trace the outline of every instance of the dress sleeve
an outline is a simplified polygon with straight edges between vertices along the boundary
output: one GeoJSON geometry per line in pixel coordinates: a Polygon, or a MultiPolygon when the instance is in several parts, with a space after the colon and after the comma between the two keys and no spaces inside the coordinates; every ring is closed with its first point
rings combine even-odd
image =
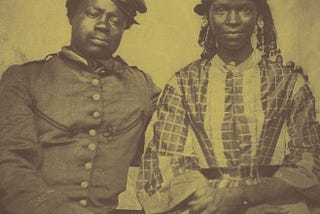
{"type": "MultiPolygon", "coordinates": [[[[64,213],[73,213],[73,211],[78,205],[72,205],[72,209],[67,208],[69,203],[68,198],[60,192],[58,192],[44,181],[36,168],[41,164],[41,149],[37,139],[36,129],[33,118],[33,114],[29,106],[31,105],[31,97],[29,92],[28,81],[25,74],[21,66],[13,66],[6,71],[2,77],[0,84],[0,177],[0,202],[9,213],[30,214],[28,213],[39,214],[48,213],[52,214],[61,211],[62,207],[65,207],[64,213]]],[[[79,209],[84,209],[79,205],[79,209]]]]}
{"type": "Polygon", "coordinates": [[[186,145],[189,131],[188,122],[183,104],[181,95],[174,82],[173,78],[165,87],[159,100],[157,107],[157,120],[153,127],[153,138],[146,147],[143,157],[137,183],[137,196],[146,213],[159,213],[176,211],[185,206],[178,206],[186,201],[186,199],[198,189],[208,183],[207,179],[199,172],[199,166],[198,159],[186,145]]]}
{"type": "Polygon", "coordinates": [[[319,186],[320,166],[320,124],[316,121],[315,104],[315,100],[308,85],[302,77],[298,75],[293,94],[293,99],[289,110],[290,112],[287,121],[287,128],[290,139],[288,145],[289,153],[286,157],[282,166],[275,175],[276,176],[289,184],[313,200],[315,199],[320,201],[320,190],[319,186]]]}

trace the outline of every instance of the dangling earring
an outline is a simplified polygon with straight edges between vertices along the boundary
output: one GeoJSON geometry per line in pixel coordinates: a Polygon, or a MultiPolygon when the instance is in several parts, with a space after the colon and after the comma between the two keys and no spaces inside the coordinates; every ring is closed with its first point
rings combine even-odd
{"type": "Polygon", "coordinates": [[[210,31],[209,27],[209,23],[207,17],[204,16],[202,20],[201,29],[202,29],[201,31],[205,34],[203,35],[201,36],[203,37],[200,45],[203,47],[207,42],[209,38],[209,31],[210,31]],[[205,33],[204,32],[203,31],[205,31],[205,33]]]}
{"type": "Polygon", "coordinates": [[[258,18],[256,27],[257,29],[257,49],[261,51],[264,51],[265,50],[265,46],[264,29],[264,24],[263,17],[260,15],[258,18]]]}

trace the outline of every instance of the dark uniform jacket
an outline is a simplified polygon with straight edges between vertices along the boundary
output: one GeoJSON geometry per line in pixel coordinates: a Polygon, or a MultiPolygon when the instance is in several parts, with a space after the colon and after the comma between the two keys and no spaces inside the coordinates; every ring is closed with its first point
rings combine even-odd
{"type": "Polygon", "coordinates": [[[143,144],[144,132],[152,114],[159,90],[153,83],[149,76],[135,67],[131,67],[119,58],[93,66],[67,48],[63,48],[61,52],[45,60],[13,66],[6,71],[1,79],[0,93],[0,202],[9,213],[45,214],[54,212],[60,207],[69,203],[78,206],[87,207],[96,213],[106,213],[117,206],[119,193],[125,190],[128,168],[136,155],[139,145],[143,144]]]}

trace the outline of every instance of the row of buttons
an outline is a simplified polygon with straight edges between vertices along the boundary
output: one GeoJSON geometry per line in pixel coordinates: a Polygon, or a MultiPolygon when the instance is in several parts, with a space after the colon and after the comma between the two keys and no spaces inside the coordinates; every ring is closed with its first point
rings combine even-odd
{"type": "MultiPolygon", "coordinates": [[[[107,132],[102,135],[109,140],[112,140],[113,138],[113,136],[109,133],[111,132],[107,132]]],[[[90,130],[89,131],[89,135],[93,137],[94,135],[95,137],[97,133],[96,130],[92,129],[90,130]]],[[[90,147],[89,149],[91,150],[90,147]]]]}
{"type": "MultiPolygon", "coordinates": [[[[99,94],[94,94],[93,96],[92,94],[92,99],[95,101],[100,101],[101,99],[101,95],[99,94]]],[[[100,118],[101,114],[100,112],[96,111],[92,113],[92,116],[97,119],[98,118],[100,118]]],[[[99,80],[97,79],[93,79],[92,82],[93,85],[97,85],[99,84],[99,80]]]]}
{"type": "MultiPolygon", "coordinates": [[[[96,144],[92,143],[91,142],[88,146],[88,150],[92,151],[93,153],[96,149],[96,144]]],[[[93,101],[100,101],[101,99],[101,95],[99,94],[93,94],[92,97],[93,101]]],[[[84,165],[85,169],[89,170],[92,169],[93,165],[92,162],[88,162],[84,165]]],[[[89,183],[86,181],[82,181],[84,182],[81,182],[80,186],[85,189],[89,187],[89,183]]],[[[101,114],[100,112],[96,111],[92,113],[92,116],[97,119],[98,118],[100,118],[101,114]]],[[[99,85],[100,83],[101,82],[97,79],[92,79],[91,84],[95,86],[99,85]]],[[[93,137],[96,136],[97,132],[95,129],[91,129],[88,134],[93,137]]],[[[85,206],[89,205],[88,204],[88,201],[84,199],[79,201],[80,205],[85,206]]]]}

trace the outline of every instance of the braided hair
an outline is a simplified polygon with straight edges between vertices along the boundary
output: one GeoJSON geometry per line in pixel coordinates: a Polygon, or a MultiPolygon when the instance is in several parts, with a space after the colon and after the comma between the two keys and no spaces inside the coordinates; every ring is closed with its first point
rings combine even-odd
{"type": "MultiPolygon", "coordinates": [[[[270,8],[266,0],[253,0],[257,9],[258,17],[262,18],[264,24],[260,30],[258,28],[257,37],[257,48],[261,51],[263,51],[263,57],[269,58],[280,54],[280,51],[277,46],[277,37],[274,22],[270,8]]],[[[211,6],[212,0],[202,0],[202,3],[196,6],[194,10],[198,14],[203,16],[204,22],[199,34],[198,44],[205,49],[204,50],[201,56],[202,58],[211,59],[215,55],[217,50],[216,43],[216,39],[210,27],[208,22],[210,6],[211,6]]]]}

